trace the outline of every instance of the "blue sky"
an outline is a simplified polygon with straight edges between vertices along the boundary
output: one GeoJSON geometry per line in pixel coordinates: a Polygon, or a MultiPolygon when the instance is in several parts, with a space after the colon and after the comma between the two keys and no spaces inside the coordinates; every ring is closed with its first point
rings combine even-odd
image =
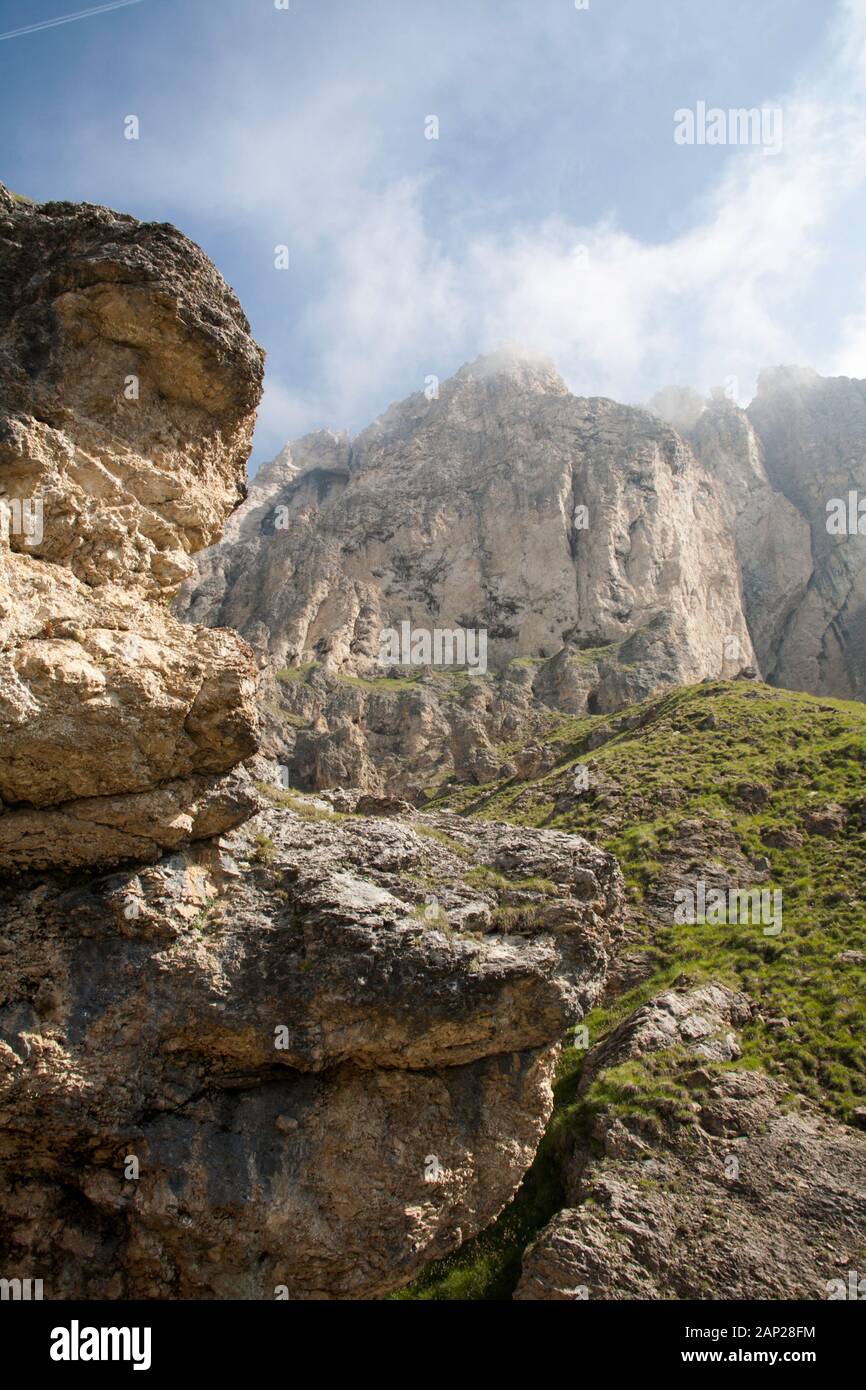
{"type": "MultiPolygon", "coordinates": [[[[0,41],[0,180],[38,200],[67,198],[108,204],[146,219],[173,222],[205,248],[237,292],[269,359],[254,460],[270,458],[288,438],[323,425],[357,431],[390,403],[508,340],[551,355],[574,391],[639,402],[671,380],[707,387],[734,378],[739,399],[749,400],[759,367],[784,360],[866,377],[866,0],[592,0],[580,11],[571,0],[290,0],[286,11],[269,0],[144,0],[0,41]],[[776,153],[751,145],[677,145],[673,112],[702,101],[713,107],[773,107],[784,112],[784,142],[776,153]],[[274,267],[274,247],[289,246],[289,271],[274,267]],[[123,138],[127,115],[140,119],[140,140],[123,138]],[[439,140],[425,139],[425,118],[438,116],[439,140]]],[[[84,0],[0,0],[0,34],[88,9],[84,0]]]]}

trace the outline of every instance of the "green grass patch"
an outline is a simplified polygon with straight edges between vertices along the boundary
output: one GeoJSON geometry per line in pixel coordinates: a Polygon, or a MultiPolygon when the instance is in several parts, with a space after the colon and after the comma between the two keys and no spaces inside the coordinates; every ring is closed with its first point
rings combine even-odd
{"type": "MultiPolygon", "coordinates": [[[[863,816],[866,775],[866,706],[743,682],[718,682],[674,690],[616,715],[568,719],[547,737],[563,746],[565,764],[588,763],[592,768],[589,792],[569,794],[568,769],[561,766],[537,781],[457,788],[438,797],[436,804],[470,816],[585,833],[617,855],[637,907],[629,950],[642,949],[651,959],[652,973],[637,986],[586,1018],[592,1046],[635,1009],[685,975],[697,985],[713,979],[750,994],[761,1014],[741,1031],[742,1057],[731,1065],[764,1069],[786,1086],[793,1099],[802,1095],[844,1122],[866,1101],[866,967],[842,954],[866,951],[866,845],[863,816]],[[742,925],[677,925],[652,914],[653,890],[665,872],[680,821],[723,822],[744,855],[769,859],[768,886],[783,889],[783,932],[773,939],[742,925]],[[806,832],[804,815],[832,800],[849,812],[846,829],[832,838],[806,832]],[[767,848],[763,836],[778,826],[798,831],[804,842],[789,848],[767,848]],[[748,788],[765,787],[766,801],[751,805],[748,788]],[[610,732],[595,748],[588,747],[605,728],[610,732]]],[[[588,1144],[598,1109],[640,1115],[649,1127],[687,1124],[694,1092],[683,1084],[683,1056],[675,1049],[609,1070],[579,1098],[576,1090],[586,1053],[566,1046],[560,1062],[552,1121],[517,1198],[491,1227],[445,1260],[436,1263],[396,1298],[494,1300],[509,1298],[519,1275],[522,1249],[562,1204],[560,1163],[578,1141],[588,1144]]],[[[702,864],[686,865],[698,879],[702,864]]]]}
{"type": "Polygon", "coordinates": [[[306,683],[314,670],[320,666],[318,662],[312,661],[301,665],[283,667],[277,670],[275,678],[285,683],[306,683]]]}
{"type": "Polygon", "coordinates": [[[395,695],[403,693],[412,687],[418,680],[420,676],[420,669],[409,668],[404,674],[390,676],[372,677],[359,677],[338,673],[337,678],[342,683],[361,689],[395,695]]]}
{"type": "Polygon", "coordinates": [[[434,840],[462,859],[471,862],[473,858],[470,850],[438,828],[422,825],[412,825],[416,833],[430,839],[434,840]]]}

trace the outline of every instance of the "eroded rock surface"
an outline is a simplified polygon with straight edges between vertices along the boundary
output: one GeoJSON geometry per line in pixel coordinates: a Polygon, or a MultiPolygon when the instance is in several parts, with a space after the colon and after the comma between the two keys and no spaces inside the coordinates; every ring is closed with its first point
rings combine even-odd
{"type": "Polygon", "coordinates": [[[581,1081],[582,1091],[623,1063],[679,1048],[678,1076],[686,1095],[681,1107],[669,1103],[664,1117],[636,1106],[602,1106],[596,1114],[591,1143],[576,1148],[567,1170],[568,1206],[557,1214],[526,1252],[516,1300],[649,1299],[826,1299],[846,1285],[850,1270],[862,1270],[866,1247],[866,1137],[826,1116],[767,1075],[734,1066],[740,1054],[737,1033],[754,1009],[747,997],[715,984],[698,988],[682,986],[654,999],[603,1040],[590,1054],[581,1081]]]}
{"type": "Polygon", "coordinates": [[[62,203],[30,206],[0,189],[0,746],[0,870],[100,864],[135,856],[151,858],[190,835],[216,833],[242,821],[255,803],[239,774],[225,778],[257,745],[254,666],[246,644],[234,633],[180,624],[165,607],[194,565],[191,554],[219,539],[226,516],[244,495],[245,466],[262,379],[262,357],[236,298],[203,253],[170,225],[147,224],[100,207],[62,203]]]}
{"type": "Polygon", "coordinates": [[[38,1272],[49,1297],[273,1298],[282,1285],[291,1298],[354,1298],[386,1292],[487,1224],[510,1199],[532,1158],[552,1105],[551,1078],[560,1038],[597,997],[622,908],[623,884],[613,858],[576,836],[440,817],[360,817],[303,802],[301,815],[279,804],[223,839],[166,857],[158,864],[83,881],[57,878],[7,894],[0,909],[3,980],[0,1010],[0,1247],[4,1272],[38,1272]],[[139,1161],[138,1178],[126,1176],[131,1155],[139,1161]]]}
{"type": "Polygon", "coordinates": [[[760,373],[757,394],[744,412],[718,392],[701,406],[696,394],[677,388],[658,394],[650,406],[688,439],[708,473],[721,510],[734,532],[748,625],[763,677],[772,684],[816,694],[863,699],[866,688],[863,635],[866,628],[866,519],[861,529],[860,503],[866,495],[866,382],[849,378],[824,378],[809,368],[782,365],[760,373]]]}
{"type": "MultiPolygon", "coordinates": [[[[760,672],[769,680],[774,679],[779,665],[779,651],[790,623],[804,600],[812,573],[811,534],[809,522],[787,496],[770,482],[765,466],[763,445],[748,414],[724,399],[711,401],[700,414],[689,437],[711,478],[721,509],[733,533],[742,579],[744,609],[760,672]]],[[[783,678],[776,683],[788,685],[791,680],[783,678]]]]}

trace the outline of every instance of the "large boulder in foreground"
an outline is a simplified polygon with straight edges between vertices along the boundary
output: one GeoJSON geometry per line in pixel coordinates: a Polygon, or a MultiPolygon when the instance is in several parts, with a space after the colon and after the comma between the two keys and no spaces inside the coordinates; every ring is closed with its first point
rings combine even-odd
{"type": "Polygon", "coordinates": [[[282,802],[219,842],[198,845],[145,868],[20,888],[0,905],[0,950],[4,966],[0,1013],[0,1261],[5,1275],[42,1277],[47,1298],[362,1298],[386,1293],[487,1225],[510,1199],[529,1165],[552,1108],[551,1079],[561,1037],[598,996],[606,969],[608,939],[622,919],[623,883],[613,857],[575,836],[432,816],[365,818],[271,792],[282,802]]]}
{"type": "Polygon", "coordinates": [[[255,673],[250,651],[235,633],[182,626],[166,607],[193,565],[192,553],[220,538],[225,518],[244,496],[245,467],[262,380],[262,358],[236,297],[201,251],[170,225],[144,224],[101,207],[61,203],[33,206],[0,189],[0,745],[0,870],[96,865],[134,856],[153,857],[191,834],[224,830],[251,812],[250,790],[223,776],[256,748],[255,673]]]}

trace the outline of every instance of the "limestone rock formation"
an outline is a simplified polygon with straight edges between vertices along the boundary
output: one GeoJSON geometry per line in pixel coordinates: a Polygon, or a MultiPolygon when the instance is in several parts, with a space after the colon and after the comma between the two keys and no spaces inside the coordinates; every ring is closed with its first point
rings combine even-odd
{"type": "Polygon", "coordinates": [[[624,1062],[679,1047],[679,1076],[687,1098],[682,1114],[672,1113],[665,1124],[640,1109],[618,1114],[612,1105],[598,1111],[590,1144],[577,1147],[568,1170],[568,1202],[527,1250],[515,1299],[528,1301],[600,1299],[827,1299],[852,1270],[862,1269],[866,1248],[866,1138],[822,1114],[804,1099],[793,1100],[785,1087],[759,1071],[711,1066],[738,1059],[737,1029],[750,1017],[750,1000],[719,985],[676,988],[640,1009],[590,1053],[581,1083],[582,1090],[624,1062]]]}
{"type": "Polygon", "coordinates": [[[597,998],[624,897],[614,858],[578,837],[444,817],[366,818],[272,792],[276,805],[223,839],[88,881],[58,879],[7,894],[0,908],[0,948],[5,969],[0,1024],[0,1251],[4,1273],[41,1274],[47,1297],[356,1298],[387,1292],[492,1220],[518,1187],[550,1113],[552,1072],[560,1038],[597,998]]]}
{"type": "Polygon", "coordinates": [[[763,446],[747,413],[724,399],[711,402],[695,422],[691,440],[712,481],[723,513],[733,533],[741,573],[744,607],[759,669],[768,680],[774,677],[779,665],[779,651],[791,621],[803,601],[812,571],[810,525],[791,500],[773,486],[765,470],[763,446]]]}
{"type": "Polygon", "coordinates": [[[649,407],[683,434],[704,464],[721,509],[734,533],[741,572],[745,613],[761,673],[772,684],[816,694],[862,699],[866,690],[863,639],[866,610],[866,508],[858,509],[866,497],[866,382],[845,378],[824,378],[807,368],[779,367],[761,372],[756,395],[745,412],[718,393],[705,403],[685,388],[670,388],[654,397],[649,407]],[[830,517],[845,521],[835,529],[830,517]]]}
{"type": "MultiPolygon", "coordinates": [[[[4,1278],[42,1278],[46,1298],[352,1298],[388,1291],[493,1219],[523,1178],[551,1108],[551,1074],[563,1033],[598,997],[624,898],[614,858],[575,836],[414,816],[406,803],[341,792],[308,801],[273,787],[280,770],[263,760],[245,766],[256,747],[255,659],[234,631],[179,622],[167,609],[197,549],[213,542],[240,495],[263,364],[236,299],[201,252],[171,227],[145,225],[102,208],[23,204],[0,190],[0,518],[0,875],[0,1265],[4,1278]]],[[[327,488],[335,440],[311,441],[305,485],[312,499],[327,488]]],[[[288,457],[271,470],[289,487],[297,467],[288,457]]]]}
{"type": "Polygon", "coordinates": [[[236,634],[182,625],[165,608],[194,565],[191,554],[219,538],[225,517],[244,495],[245,466],[262,379],[262,357],[236,298],[202,252],[171,226],[146,224],[97,206],[21,203],[0,187],[0,745],[0,869],[72,867],[154,856],[190,836],[215,834],[249,815],[256,802],[241,773],[227,774],[256,748],[255,671],[249,650],[236,634]]]}
{"type": "Polygon", "coordinates": [[[423,391],[394,407],[353,441],[324,431],[301,440],[258,478],[255,494],[238,515],[227,543],[201,558],[199,583],[186,586],[180,611],[194,621],[232,625],[250,641],[262,668],[268,750],[291,763],[304,786],[328,786],[341,781],[399,793],[443,765],[487,777],[491,746],[515,729],[532,733],[551,706],[576,713],[602,712],[642,698],[657,686],[735,672],[755,659],[744,617],[733,537],[695,453],[674,430],[643,410],[571,396],[551,365],[502,354],[468,364],[429,398],[423,391]],[[506,689],[441,668],[403,692],[392,684],[387,704],[362,684],[390,674],[379,662],[381,633],[407,622],[412,630],[484,630],[490,666],[508,683],[506,689]]]}
{"type": "Polygon", "coordinates": [[[261,473],[223,543],[200,556],[198,577],[184,586],[178,612],[196,622],[233,625],[251,642],[260,668],[265,746],[304,788],[354,785],[403,796],[454,775],[482,784],[504,774],[509,743],[542,739],[551,710],[578,715],[613,711],[664,686],[753,670],[774,684],[841,697],[863,696],[862,632],[866,599],[863,535],[827,532],[827,502],[866,494],[866,384],[787,368],[765,373],[747,412],[716,391],[707,401],[688,388],[667,388],[644,410],[571,397],[552,366],[502,352],[465,366],[431,396],[421,392],[392,408],[355,440],[323,430],[292,444],[261,473]],[[406,623],[411,632],[476,628],[487,633],[489,672],[470,678],[443,664],[381,666],[379,636],[406,623]]]}
{"type": "Polygon", "coordinates": [[[822,378],[808,369],[785,367],[762,373],[748,414],[763,443],[767,473],[776,491],[796,507],[809,526],[809,573],[803,595],[780,634],[773,667],[766,673],[776,684],[842,698],[866,699],[866,514],[860,531],[858,505],[866,496],[866,382],[845,378],[822,378]],[[828,503],[842,504],[847,520],[842,534],[828,529],[828,503]],[[854,508],[848,507],[853,492],[854,508]]]}

